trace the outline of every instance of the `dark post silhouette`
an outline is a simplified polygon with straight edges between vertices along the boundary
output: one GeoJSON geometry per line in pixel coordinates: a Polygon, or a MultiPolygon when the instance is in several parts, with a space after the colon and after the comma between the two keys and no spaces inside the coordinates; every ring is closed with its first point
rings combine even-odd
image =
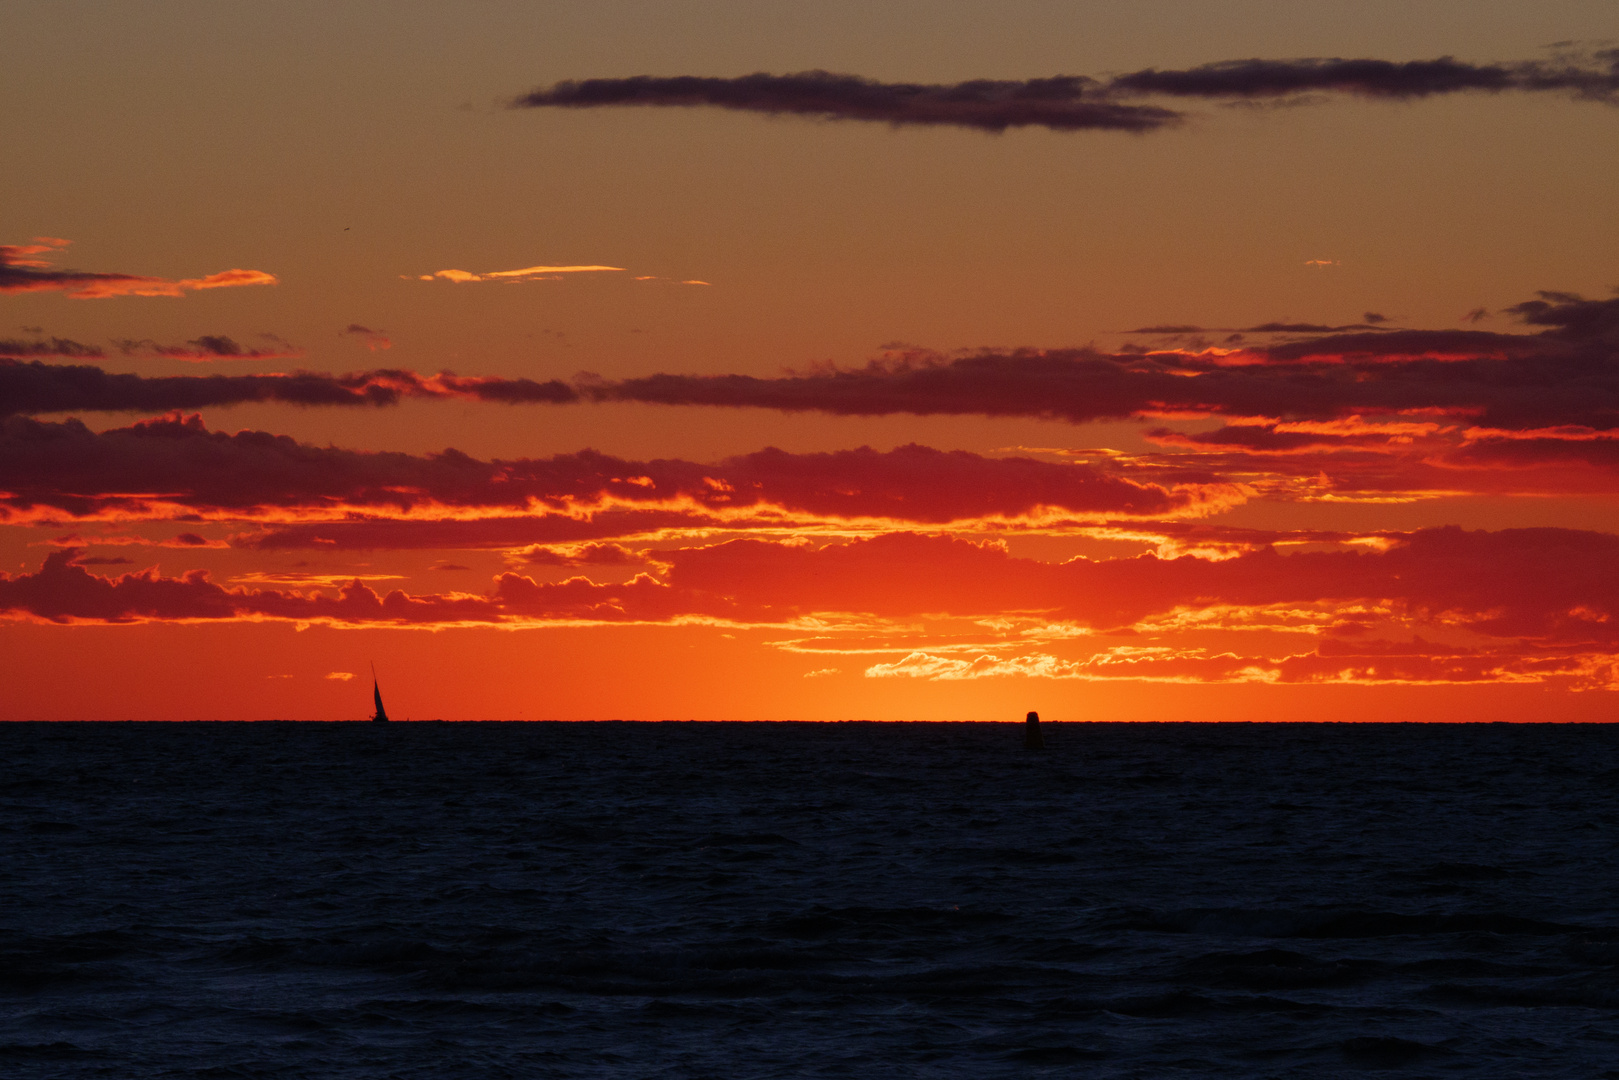
{"type": "Polygon", "coordinates": [[[1031,711],[1027,713],[1025,729],[1024,744],[1025,749],[1036,750],[1043,748],[1043,739],[1039,724],[1039,716],[1037,712],[1031,711]]]}

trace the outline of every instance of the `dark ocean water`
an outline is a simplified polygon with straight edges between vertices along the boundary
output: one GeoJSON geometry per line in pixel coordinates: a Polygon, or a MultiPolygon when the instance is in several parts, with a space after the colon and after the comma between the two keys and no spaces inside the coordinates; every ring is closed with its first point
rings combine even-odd
{"type": "Polygon", "coordinates": [[[1047,725],[1047,750],[1023,752],[1020,725],[436,724],[0,724],[0,1078],[52,1077],[1168,1077],[1619,1077],[1619,728],[1584,726],[1047,725]]]}

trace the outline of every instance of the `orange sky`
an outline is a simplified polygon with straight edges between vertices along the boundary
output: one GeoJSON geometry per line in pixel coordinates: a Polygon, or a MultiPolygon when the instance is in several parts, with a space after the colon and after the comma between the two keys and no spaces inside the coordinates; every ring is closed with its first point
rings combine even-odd
{"type": "Polygon", "coordinates": [[[1157,1],[1105,3],[361,5],[59,4],[9,14],[0,135],[16,163],[0,182],[0,716],[23,719],[364,718],[372,660],[401,719],[975,719],[1462,720],[1609,720],[1619,683],[1619,240],[1619,23],[1601,2],[1361,4],[1157,1]]]}

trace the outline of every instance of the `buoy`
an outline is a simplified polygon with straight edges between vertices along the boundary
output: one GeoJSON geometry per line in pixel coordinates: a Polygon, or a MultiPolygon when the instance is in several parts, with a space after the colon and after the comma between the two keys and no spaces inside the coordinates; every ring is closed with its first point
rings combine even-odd
{"type": "Polygon", "coordinates": [[[1024,743],[1025,749],[1037,750],[1043,748],[1043,739],[1039,724],[1039,716],[1037,712],[1031,711],[1027,713],[1026,719],[1024,743]]]}

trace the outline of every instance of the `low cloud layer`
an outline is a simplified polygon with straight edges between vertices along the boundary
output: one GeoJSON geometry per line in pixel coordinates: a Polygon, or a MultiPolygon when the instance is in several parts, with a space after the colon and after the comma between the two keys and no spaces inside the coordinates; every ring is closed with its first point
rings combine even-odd
{"type": "Polygon", "coordinates": [[[79,299],[98,299],[122,296],[179,297],[193,291],[253,285],[274,285],[278,280],[272,275],[259,270],[232,269],[198,278],[170,279],[120,273],[93,272],[57,269],[48,257],[68,246],[70,241],[40,236],[26,245],[0,245],[0,294],[54,291],[79,299]]]}
{"type": "Polygon", "coordinates": [[[973,80],[950,84],[893,83],[817,70],[783,75],[760,73],[731,78],[697,76],[601,78],[561,82],[529,92],[511,102],[514,108],[591,108],[609,106],[707,106],[777,115],[804,115],[823,119],[885,122],[896,126],[951,125],[998,133],[1012,127],[1037,126],[1059,131],[1100,130],[1148,132],[1179,124],[1186,115],[1175,109],[1128,100],[1148,96],[1234,101],[1276,100],[1328,94],[1404,101],[1457,93],[1553,93],[1609,103],[1619,100],[1619,49],[1552,60],[1477,64],[1446,57],[1413,61],[1329,58],[1231,60],[1177,70],[1146,69],[1102,80],[1069,75],[1023,80],[973,80]]]}
{"type": "Polygon", "coordinates": [[[662,574],[642,573],[622,583],[598,583],[583,575],[548,584],[517,573],[501,574],[486,593],[377,594],[362,581],[308,591],[220,586],[201,570],[167,578],[154,568],[107,578],[86,570],[80,549],[56,550],[37,571],[0,576],[0,609],[13,617],[64,623],[267,619],[359,625],[413,626],[711,622],[783,627],[858,615],[868,626],[925,619],[998,617],[1003,644],[975,650],[913,650],[871,665],[868,676],[949,679],[1014,676],[1184,681],[1411,682],[1562,682],[1575,687],[1619,686],[1619,580],[1609,571],[1619,553],[1619,537],[1564,529],[1519,529],[1479,533],[1443,527],[1394,536],[1385,550],[1306,552],[1283,556],[1268,548],[1224,560],[1135,558],[1049,564],[1011,556],[999,545],[903,533],[824,546],[744,540],[657,552],[662,574]]]}

